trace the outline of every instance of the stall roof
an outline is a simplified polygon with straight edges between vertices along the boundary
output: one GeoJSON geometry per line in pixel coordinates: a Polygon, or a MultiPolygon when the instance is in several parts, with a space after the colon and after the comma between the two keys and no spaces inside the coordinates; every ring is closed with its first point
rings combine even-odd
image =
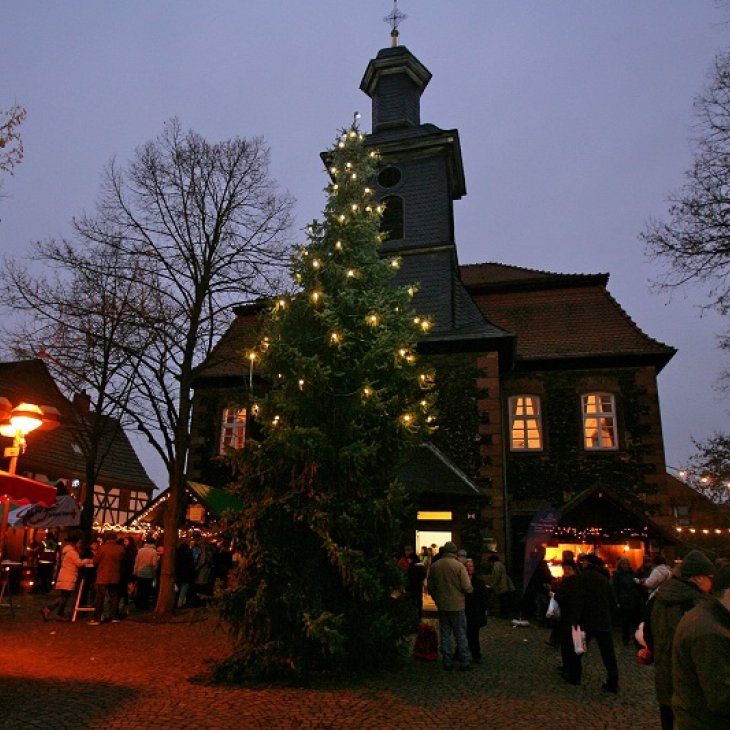
{"type": "Polygon", "coordinates": [[[675,544],[679,542],[675,536],[644,513],[640,505],[632,504],[609,487],[591,487],[576,494],[561,507],[562,515],[555,532],[572,529],[582,532],[594,530],[596,537],[605,539],[628,539],[635,535],[663,539],[666,543],[675,544]]]}
{"type": "MultiPolygon", "coordinates": [[[[200,504],[216,519],[220,519],[226,510],[241,511],[245,506],[241,498],[222,489],[196,482],[188,481],[186,485],[187,496],[192,501],[200,504]]],[[[165,507],[169,493],[169,489],[163,491],[142,510],[134,515],[127,523],[128,525],[136,522],[160,523],[163,518],[165,507]]]]}

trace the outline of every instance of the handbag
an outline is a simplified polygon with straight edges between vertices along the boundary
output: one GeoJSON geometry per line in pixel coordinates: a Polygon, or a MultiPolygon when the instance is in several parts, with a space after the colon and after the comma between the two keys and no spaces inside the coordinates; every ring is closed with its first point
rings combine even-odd
{"type": "Polygon", "coordinates": [[[574,650],[576,655],[583,655],[586,651],[586,638],[585,633],[579,626],[573,625],[571,628],[574,650]]]}
{"type": "Polygon", "coordinates": [[[546,618],[559,619],[560,617],[560,609],[559,605],[553,594],[550,599],[548,607],[546,613],[546,618]]]}

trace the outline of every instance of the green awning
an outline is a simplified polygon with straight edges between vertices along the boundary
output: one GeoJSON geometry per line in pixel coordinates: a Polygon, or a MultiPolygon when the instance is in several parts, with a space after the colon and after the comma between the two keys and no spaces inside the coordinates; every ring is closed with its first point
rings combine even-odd
{"type": "Polygon", "coordinates": [[[189,490],[196,500],[200,502],[205,508],[210,513],[217,519],[220,519],[223,514],[227,509],[236,512],[241,512],[244,508],[244,503],[241,498],[224,490],[199,483],[188,481],[187,484],[189,490]]]}

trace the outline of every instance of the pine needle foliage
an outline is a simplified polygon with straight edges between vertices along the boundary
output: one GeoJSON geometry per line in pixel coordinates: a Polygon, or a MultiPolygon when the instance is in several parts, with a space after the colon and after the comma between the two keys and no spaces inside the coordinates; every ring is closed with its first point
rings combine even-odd
{"type": "Polygon", "coordinates": [[[290,681],[392,665],[401,654],[403,638],[414,628],[412,609],[400,595],[404,576],[393,558],[415,516],[406,488],[393,477],[400,459],[434,426],[432,373],[420,368],[415,352],[419,337],[430,323],[416,315],[412,302],[415,287],[393,285],[400,260],[381,256],[379,227],[382,211],[372,189],[378,154],[368,148],[356,124],[339,134],[329,156],[331,182],[322,222],[314,221],[308,229],[308,241],[297,250],[290,267],[298,292],[275,301],[266,318],[259,347],[245,354],[250,364],[272,387],[251,409],[264,433],[259,442],[248,442],[237,463],[240,476],[238,490],[249,506],[230,526],[243,554],[232,587],[222,595],[222,616],[234,641],[234,654],[218,667],[218,677],[236,681],[283,679],[290,681]]]}

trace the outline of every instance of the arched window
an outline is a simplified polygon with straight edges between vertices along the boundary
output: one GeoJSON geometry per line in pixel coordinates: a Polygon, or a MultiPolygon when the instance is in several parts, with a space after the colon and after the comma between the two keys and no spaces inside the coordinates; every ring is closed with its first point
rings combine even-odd
{"type": "Polygon", "coordinates": [[[381,232],[385,234],[385,241],[400,239],[404,238],[403,211],[403,199],[398,196],[393,195],[383,198],[381,202],[385,205],[385,209],[381,219],[380,226],[381,232]]]}

